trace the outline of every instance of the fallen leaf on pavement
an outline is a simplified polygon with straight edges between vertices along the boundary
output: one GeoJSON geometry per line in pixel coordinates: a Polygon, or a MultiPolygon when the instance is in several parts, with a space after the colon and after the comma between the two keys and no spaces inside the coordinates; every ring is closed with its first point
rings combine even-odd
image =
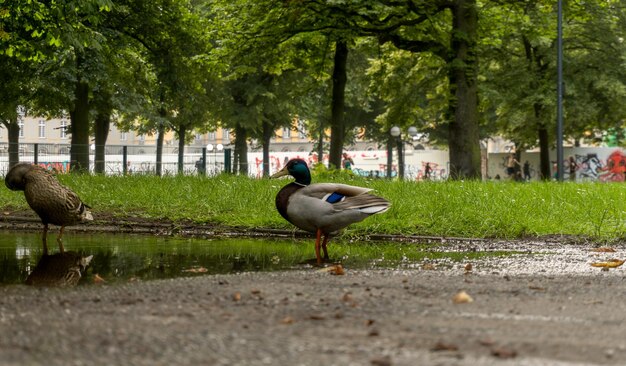
{"type": "Polygon", "coordinates": [[[290,324],[294,323],[294,319],[290,316],[287,316],[281,320],[281,323],[284,324],[290,324]]]}
{"type": "Polygon", "coordinates": [[[594,267],[611,268],[616,268],[622,265],[625,261],[623,260],[616,259],[612,259],[606,262],[596,262],[589,264],[594,267]]]}
{"type": "Polygon", "coordinates": [[[345,272],[341,264],[335,264],[337,265],[332,265],[327,267],[321,268],[323,269],[318,270],[318,272],[324,272],[329,273],[335,275],[343,275],[346,273],[345,272]]]}
{"type": "Polygon", "coordinates": [[[370,364],[376,366],[391,366],[392,364],[391,360],[389,356],[384,356],[382,357],[377,357],[370,360],[370,364]]]}
{"type": "Polygon", "coordinates": [[[599,248],[594,248],[590,250],[593,252],[615,252],[617,251],[613,248],[607,247],[597,247],[599,248]]]}
{"type": "Polygon", "coordinates": [[[93,278],[93,282],[96,284],[99,284],[107,282],[98,274],[95,274],[93,278]]]}
{"type": "Polygon", "coordinates": [[[435,270],[436,268],[434,264],[428,263],[426,263],[422,265],[422,269],[425,270],[435,270]]]}
{"type": "Polygon", "coordinates": [[[473,298],[468,294],[464,291],[460,291],[452,298],[453,302],[458,304],[463,303],[469,303],[473,302],[473,298]]]}
{"type": "Polygon", "coordinates": [[[517,352],[514,350],[506,348],[501,347],[499,348],[495,348],[491,350],[491,354],[496,357],[504,359],[509,358],[513,358],[517,356],[517,352]]]}
{"type": "Polygon", "coordinates": [[[241,296],[240,292],[237,292],[233,294],[233,301],[239,301],[241,300],[241,296]]]}
{"type": "Polygon", "coordinates": [[[431,351],[458,351],[459,347],[457,345],[449,343],[439,342],[438,341],[431,349],[431,351]]]}

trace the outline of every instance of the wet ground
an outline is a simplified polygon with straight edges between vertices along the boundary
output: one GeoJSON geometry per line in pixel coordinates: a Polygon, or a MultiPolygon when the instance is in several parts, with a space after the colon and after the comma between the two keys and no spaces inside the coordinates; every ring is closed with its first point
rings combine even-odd
{"type": "Polygon", "coordinates": [[[540,241],[469,241],[440,239],[436,251],[471,253],[506,252],[506,255],[457,257],[437,256],[401,262],[402,266],[382,268],[359,268],[344,263],[343,273],[307,265],[273,272],[249,271],[154,280],[131,279],[114,283],[102,282],[70,288],[35,288],[23,285],[0,285],[0,365],[103,365],[118,364],[151,365],[166,364],[191,365],[563,365],[624,364],[626,353],[626,315],[624,266],[603,270],[592,263],[613,263],[612,259],[626,259],[626,245],[594,243],[571,243],[553,238],[540,241]]]}
{"type": "Polygon", "coordinates": [[[42,289],[18,285],[0,287],[0,360],[3,365],[99,365],[122,364],[145,365],[321,365],[561,365],[624,364],[626,307],[623,297],[625,283],[622,269],[563,275],[509,273],[503,263],[496,272],[476,261],[470,274],[461,266],[403,270],[346,270],[342,276],[316,269],[212,275],[109,285],[79,286],[71,289],[49,288],[42,289]],[[463,290],[473,301],[455,303],[454,297],[463,290]]]}

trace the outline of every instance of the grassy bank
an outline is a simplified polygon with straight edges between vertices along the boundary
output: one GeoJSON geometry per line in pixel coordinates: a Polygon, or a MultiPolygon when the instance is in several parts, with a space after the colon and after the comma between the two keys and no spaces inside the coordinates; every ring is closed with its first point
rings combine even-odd
{"type": "MultiPolygon", "coordinates": [[[[421,183],[363,179],[342,174],[324,172],[313,176],[314,182],[331,181],[370,187],[394,204],[386,214],[377,215],[350,227],[346,234],[358,235],[370,233],[433,235],[487,238],[512,238],[555,234],[588,236],[600,239],[626,239],[626,184],[571,183],[539,183],[425,182],[421,183]]],[[[253,179],[225,175],[213,178],[187,176],[175,177],[132,176],[116,177],[60,175],[58,179],[72,188],[92,207],[95,215],[99,212],[108,212],[120,217],[131,215],[157,219],[188,220],[249,227],[293,228],[276,213],[274,205],[275,194],[288,180],[253,179]]],[[[3,188],[0,192],[0,205],[10,209],[28,209],[23,194],[3,188]]]]}

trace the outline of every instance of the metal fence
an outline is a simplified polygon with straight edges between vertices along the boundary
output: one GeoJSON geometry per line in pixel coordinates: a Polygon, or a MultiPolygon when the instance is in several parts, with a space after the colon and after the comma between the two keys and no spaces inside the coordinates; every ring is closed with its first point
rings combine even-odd
{"type": "MultiPolygon", "coordinates": [[[[142,145],[105,145],[104,173],[108,175],[135,174],[156,174],[156,146],[142,145]]],[[[18,149],[20,162],[32,162],[58,172],[70,172],[70,144],[20,143],[18,149]]],[[[227,149],[220,151],[207,151],[206,147],[186,146],[183,158],[183,174],[196,174],[217,175],[224,171],[230,171],[230,157],[231,151],[227,149]]],[[[178,174],[178,147],[164,146],[162,156],[162,175],[168,175],[178,174]]],[[[0,174],[5,175],[8,170],[9,158],[9,143],[0,143],[0,174]]],[[[90,145],[87,150],[89,151],[90,171],[94,172],[95,160],[95,145],[90,145]]]]}

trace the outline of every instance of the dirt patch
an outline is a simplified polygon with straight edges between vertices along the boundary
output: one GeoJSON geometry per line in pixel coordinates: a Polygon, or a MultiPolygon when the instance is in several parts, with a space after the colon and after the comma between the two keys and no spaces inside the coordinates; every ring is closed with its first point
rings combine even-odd
{"type": "MultiPolygon", "coordinates": [[[[240,236],[251,237],[304,238],[315,237],[312,234],[295,229],[290,230],[258,227],[252,228],[210,223],[201,223],[190,221],[173,221],[167,218],[148,218],[135,215],[121,216],[107,212],[98,212],[96,220],[79,225],[67,227],[67,231],[86,232],[106,232],[129,233],[170,236],[172,235],[194,237],[236,237],[240,236]]],[[[436,236],[388,234],[371,233],[357,239],[362,240],[384,241],[412,243],[416,242],[427,243],[441,243],[449,245],[459,244],[464,245],[480,245],[484,243],[501,243],[503,239],[489,238],[469,238],[436,236]]],[[[18,230],[35,232],[42,229],[40,220],[32,210],[13,210],[5,208],[0,217],[0,229],[18,230]]],[[[506,240],[506,242],[530,243],[535,242],[553,243],[561,245],[592,245],[599,246],[607,243],[582,236],[560,235],[550,235],[506,240]]],[[[626,238],[622,238],[613,244],[626,244],[626,238]]]]}

